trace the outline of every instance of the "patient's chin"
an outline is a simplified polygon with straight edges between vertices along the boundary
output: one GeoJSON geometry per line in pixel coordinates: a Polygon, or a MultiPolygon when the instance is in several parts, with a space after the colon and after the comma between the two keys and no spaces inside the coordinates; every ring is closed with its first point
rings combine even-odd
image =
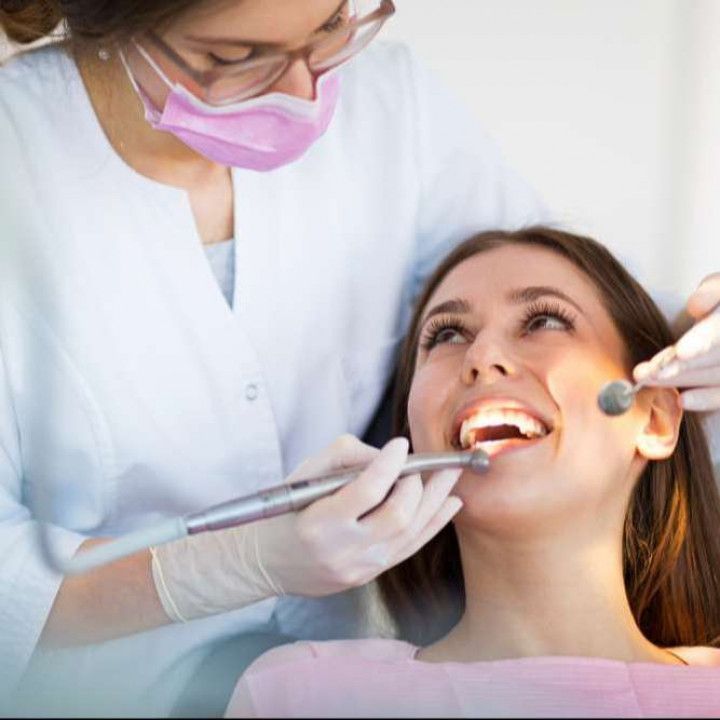
{"type": "Polygon", "coordinates": [[[576,472],[559,474],[550,466],[531,462],[529,453],[527,462],[510,461],[513,455],[499,456],[486,474],[463,473],[453,493],[463,500],[463,507],[456,517],[455,522],[458,528],[475,530],[508,540],[554,535],[566,529],[570,532],[580,531],[590,523],[599,505],[596,493],[599,486],[578,481],[576,472]]]}
{"type": "MultiPolygon", "coordinates": [[[[464,472],[452,492],[463,500],[463,507],[454,520],[456,527],[474,529],[508,539],[553,536],[565,529],[576,537],[594,522],[599,507],[615,514],[618,506],[614,498],[626,497],[620,477],[627,475],[627,466],[631,461],[632,449],[613,435],[606,433],[578,434],[560,433],[557,429],[544,437],[531,440],[508,439],[479,445],[491,456],[489,468],[485,473],[464,472]]],[[[418,434],[417,441],[413,440],[415,452],[452,451],[445,443],[418,434]]]]}

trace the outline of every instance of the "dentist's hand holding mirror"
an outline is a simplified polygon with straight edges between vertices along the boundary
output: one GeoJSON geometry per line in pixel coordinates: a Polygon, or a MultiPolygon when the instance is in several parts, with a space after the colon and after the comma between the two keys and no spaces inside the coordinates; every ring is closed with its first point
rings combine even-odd
{"type": "Polygon", "coordinates": [[[638,365],[633,373],[636,381],[650,379],[647,384],[680,388],[684,409],[692,411],[714,411],[720,409],[720,273],[715,273],[704,279],[687,303],[687,313],[695,320],[695,324],[672,346],[664,350],[649,361],[638,365]]]}

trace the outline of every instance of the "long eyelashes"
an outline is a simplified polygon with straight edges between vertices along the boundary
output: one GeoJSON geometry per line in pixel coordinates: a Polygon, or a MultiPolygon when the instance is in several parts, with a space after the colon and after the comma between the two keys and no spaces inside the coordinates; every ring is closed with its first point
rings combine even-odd
{"type": "MultiPolygon", "coordinates": [[[[521,318],[518,329],[519,336],[526,336],[543,330],[556,331],[574,332],[576,325],[576,316],[557,303],[542,300],[534,302],[527,306],[521,318]]],[[[439,344],[457,344],[467,340],[472,335],[467,325],[460,317],[451,315],[445,316],[440,315],[432,318],[421,334],[418,347],[427,352],[439,344]]]]}
{"type": "Polygon", "coordinates": [[[327,33],[331,33],[338,29],[345,24],[347,18],[342,12],[338,13],[338,14],[322,27],[322,32],[327,33]]]}
{"type": "Polygon", "coordinates": [[[571,332],[575,331],[577,317],[558,303],[545,300],[540,300],[532,303],[526,308],[521,324],[525,333],[533,332],[541,329],[564,330],[571,332]],[[553,321],[556,325],[550,328],[550,323],[543,325],[541,321],[553,321]]]}
{"type": "Polygon", "coordinates": [[[419,345],[423,350],[428,351],[437,345],[447,341],[447,339],[443,341],[442,338],[450,338],[453,333],[464,337],[468,331],[467,327],[458,317],[448,316],[435,316],[427,325],[422,332],[419,345]]]}
{"type": "Polygon", "coordinates": [[[327,22],[321,29],[325,33],[331,33],[338,29],[350,19],[350,10],[349,3],[346,2],[339,10],[336,15],[327,22]]]}

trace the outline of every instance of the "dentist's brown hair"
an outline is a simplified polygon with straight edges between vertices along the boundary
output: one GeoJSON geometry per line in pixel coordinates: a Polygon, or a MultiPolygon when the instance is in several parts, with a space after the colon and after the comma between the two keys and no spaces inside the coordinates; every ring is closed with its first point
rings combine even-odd
{"type": "MultiPolygon", "coordinates": [[[[634,488],[625,519],[623,555],[625,586],[634,618],[647,639],[660,646],[720,645],[720,500],[707,443],[698,416],[686,413],[682,419],[677,446],[669,460],[649,462],[634,488]]],[[[430,277],[419,299],[399,359],[394,400],[394,434],[410,437],[406,408],[414,372],[422,315],[436,288],[454,267],[475,255],[506,245],[523,245],[546,248],[569,260],[594,283],[625,345],[627,370],[675,341],[665,318],[641,286],[603,246],[591,239],[543,226],[512,232],[487,232],[474,236],[456,248],[430,277]]],[[[450,524],[416,554],[379,578],[381,593],[403,639],[424,646],[443,636],[458,622],[464,610],[465,597],[461,561],[454,528],[450,524]]]]}
{"type": "Polygon", "coordinates": [[[158,29],[176,18],[187,9],[201,4],[203,0],[0,0],[0,28],[14,42],[23,44],[35,41],[50,35],[62,22],[64,26],[63,33],[70,42],[84,44],[96,42],[107,43],[126,40],[135,35],[151,29],[158,29]]]}

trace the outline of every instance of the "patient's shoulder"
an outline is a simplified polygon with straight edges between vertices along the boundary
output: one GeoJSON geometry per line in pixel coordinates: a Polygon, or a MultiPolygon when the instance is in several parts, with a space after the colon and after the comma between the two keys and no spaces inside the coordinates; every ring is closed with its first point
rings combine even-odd
{"type": "Polygon", "coordinates": [[[386,639],[359,639],[355,640],[342,640],[318,642],[301,641],[271,649],[253,662],[245,674],[262,673],[283,665],[310,663],[327,660],[350,660],[384,662],[402,661],[414,657],[416,646],[401,641],[386,639]]]}
{"type": "Polygon", "coordinates": [[[672,652],[680,657],[691,666],[702,667],[720,667],[720,648],[716,648],[707,646],[687,646],[685,647],[679,647],[671,648],[672,652]]]}
{"type": "Polygon", "coordinates": [[[400,665],[413,658],[416,648],[410,644],[394,640],[379,639],[314,642],[302,641],[271,649],[253,662],[238,681],[224,717],[297,717],[338,716],[331,711],[337,706],[339,714],[345,715],[346,696],[343,689],[357,686],[357,673],[370,667],[400,665]]]}

